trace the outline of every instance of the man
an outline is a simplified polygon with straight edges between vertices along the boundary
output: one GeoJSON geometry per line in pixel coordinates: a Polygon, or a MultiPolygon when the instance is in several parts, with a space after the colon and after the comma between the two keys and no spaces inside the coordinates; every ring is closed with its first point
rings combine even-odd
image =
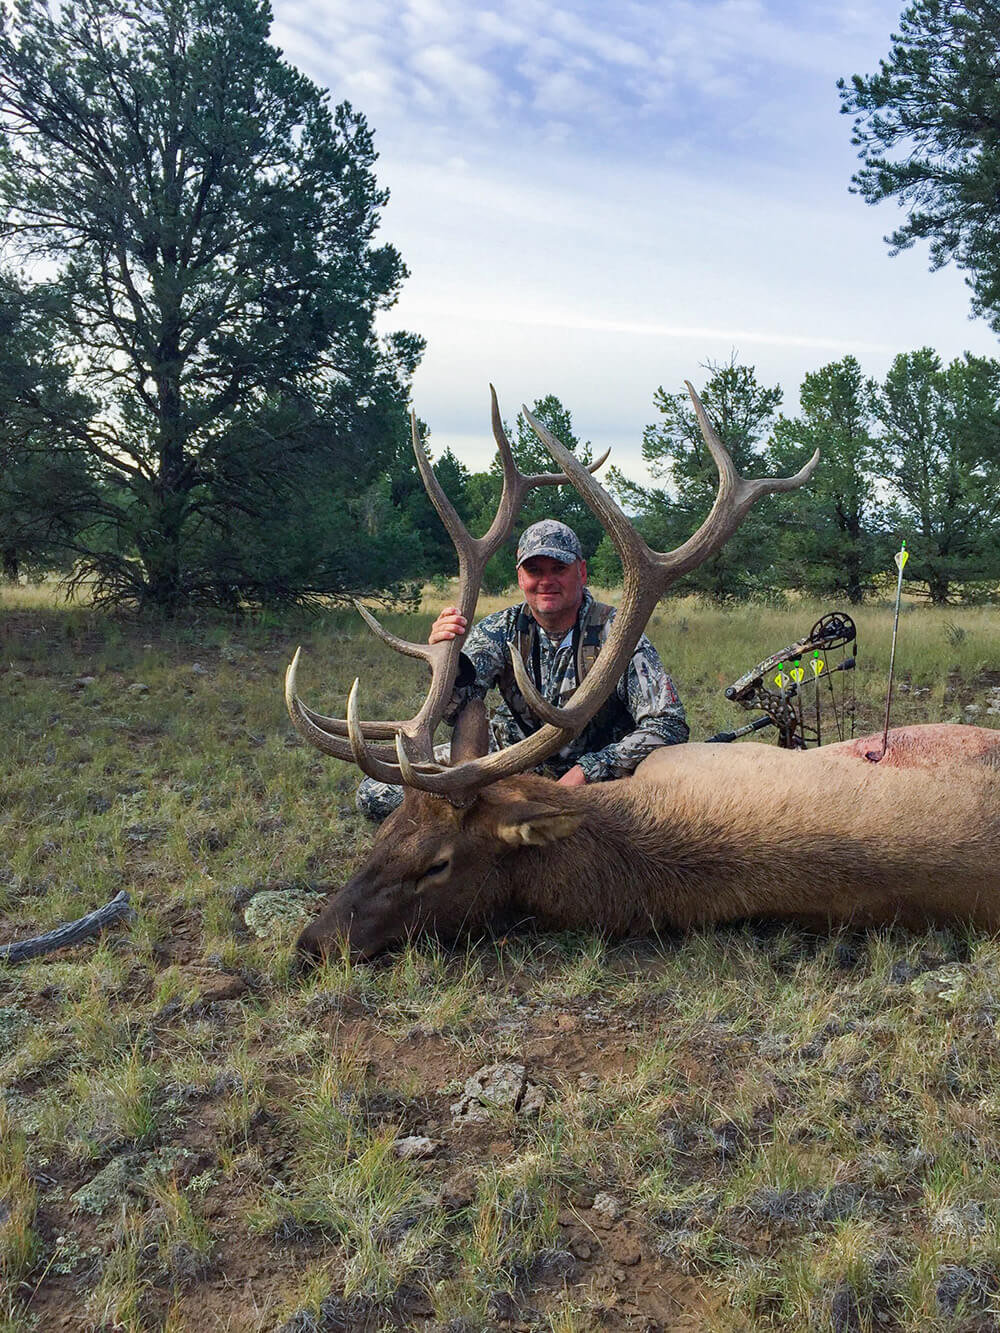
{"type": "MultiPolygon", "coordinates": [[[[462,650],[458,678],[444,720],[451,725],[464,704],[496,687],[502,698],[491,720],[492,748],[505,749],[540,727],[518,690],[511,664],[511,650],[518,650],[542,696],[555,705],[566,701],[589,670],[608,635],[616,610],[595,602],[586,586],[587,570],[579,540],[570,527],[555,520],[543,520],[525,529],[517,550],[517,579],[525,602],[485,617],[469,634],[462,650]]],[[[658,746],[682,743],[689,738],[684,709],[652,643],[643,634],[616,689],[584,730],[546,763],[541,771],[570,786],[630,776],[639,762],[658,746]]],[[[381,820],[402,801],[402,789],[366,778],[358,790],[358,808],[370,818],[381,820]]],[[[431,627],[430,644],[465,635],[467,623],[455,607],[444,608],[431,627]]]]}

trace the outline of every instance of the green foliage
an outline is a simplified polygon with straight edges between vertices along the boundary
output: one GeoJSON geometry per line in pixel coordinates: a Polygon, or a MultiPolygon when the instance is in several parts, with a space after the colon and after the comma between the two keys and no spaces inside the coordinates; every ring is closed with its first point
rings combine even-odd
{"type": "Polygon", "coordinates": [[[911,554],[906,577],[925,582],[931,600],[939,604],[962,592],[957,583],[974,590],[978,582],[995,585],[1000,575],[997,540],[1000,517],[1000,363],[966,354],[945,367],[930,348],[898,355],[875,397],[875,415],[882,429],[878,445],[879,472],[893,487],[894,502],[890,519],[897,533],[906,537],[911,554]]]}
{"type": "MultiPolygon", "coordinates": [[[[603,528],[574,488],[569,484],[561,486],[543,486],[529,492],[511,540],[488,562],[483,581],[484,592],[497,593],[516,584],[516,548],[520,533],[531,524],[544,518],[553,518],[565,523],[577,533],[586,559],[596,551],[603,537],[603,528]]],[[[502,486],[502,472],[499,457],[488,472],[473,474],[466,479],[463,496],[472,532],[478,536],[488,528],[498,507],[502,486]]],[[[555,395],[550,394],[535,401],[531,408],[532,414],[585,463],[590,464],[593,455],[589,443],[581,444],[573,428],[571,413],[555,395]]],[[[524,418],[519,415],[515,437],[510,440],[515,463],[525,475],[550,474],[557,470],[553,460],[531,430],[524,418]]]]}
{"type": "MultiPolygon", "coordinates": [[[[76,353],[77,381],[98,406],[80,440],[101,478],[103,533],[89,540],[79,568],[108,600],[131,599],[169,609],[196,598],[231,605],[234,587],[255,591],[257,563],[233,568],[236,552],[260,552],[279,519],[291,530],[304,503],[311,532],[317,532],[316,488],[331,496],[365,487],[392,463],[406,439],[405,399],[421,340],[401,333],[379,345],[373,327],[375,312],[393,303],[406,270],[393,247],[371,244],[386,194],[375,184],[373,138],[364,117],[345,103],[332,110],[323,91],[283,61],[268,39],[271,16],[266,0],[139,0],[93,0],[49,14],[39,0],[27,0],[7,18],[0,36],[0,90],[7,134],[0,160],[0,192],[19,254],[53,269],[53,342],[76,353]]],[[[315,576],[294,551],[283,567],[279,545],[268,552],[268,596],[339,592],[365,582],[370,544],[362,525],[343,533],[343,514],[330,504],[315,576]],[[342,542],[354,558],[349,576],[322,547],[342,542]]]]}
{"type": "Polygon", "coordinates": [[[43,290],[27,291],[12,275],[0,273],[0,555],[3,577],[15,581],[22,572],[66,564],[71,546],[94,513],[97,497],[85,451],[81,448],[73,424],[86,419],[91,406],[70,388],[70,366],[57,354],[52,333],[52,303],[43,290]]]}
{"type": "Polygon", "coordinates": [[[1000,330],[1000,85],[997,80],[997,62],[1000,55],[1000,6],[993,0],[964,4],[949,0],[917,0],[902,12],[888,58],[880,61],[878,73],[839,81],[844,114],[855,115],[853,141],[864,165],[854,178],[854,187],[870,205],[894,197],[907,211],[907,220],[888,237],[894,253],[928,239],[933,269],[953,260],[964,270],[973,293],[973,308],[1000,330]]]}
{"type": "Polygon", "coordinates": [[[876,448],[871,399],[875,386],[865,381],[856,358],[849,356],[805,376],[800,392],[801,414],[793,419],[781,417],[775,426],[771,456],[778,471],[790,475],[803,466],[818,448],[822,463],[807,486],[781,500],[780,548],[786,568],[785,586],[801,588],[814,595],[840,594],[857,605],[891,561],[887,540],[881,533],[883,514],[876,483],[876,448]]]}
{"type": "Polygon", "coordinates": [[[588,574],[589,582],[598,587],[613,588],[622,586],[623,574],[621,561],[610,537],[606,533],[602,538],[592,558],[588,563],[588,574]]]}
{"type": "MultiPolygon", "coordinates": [[[[717,469],[705,442],[688,394],[668,394],[661,386],[653,397],[661,419],[644,430],[642,450],[652,476],[669,482],[669,489],[645,489],[629,483],[616,471],[612,480],[625,506],[636,511],[641,532],[650,544],[664,551],[681,545],[702,522],[713,505],[718,487],[717,469]]],[[[726,364],[705,363],[710,374],[700,396],[712,425],[729,451],[738,470],[745,475],[765,475],[773,470],[762,454],[783,394],[779,386],[769,387],[759,384],[754,367],[739,365],[734,357],[726,364]]],[[[773,507],[765,501],[754,509],[724,549],[677,583],[678,592],[695,591],[721,601],[769,596],[781,583],[774,563],[772,537],[773,507]]]]}

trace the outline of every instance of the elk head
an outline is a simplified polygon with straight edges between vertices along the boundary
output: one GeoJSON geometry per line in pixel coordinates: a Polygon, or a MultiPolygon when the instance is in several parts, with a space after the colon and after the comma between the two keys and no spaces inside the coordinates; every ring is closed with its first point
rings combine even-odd
{"type": "Polygon", "coordinates": [[[756,500],[769,493],[796,489],[813,474],[819,453],[793,478],[740,478],[692,387],[688,385],[700,426],[720,474],[719,490],[711,512],[688,542],[668,553],[653,552],[592,474],[607,458],[607,453],[588,469],[523,407],[523,415],[564,473],[526,476],[517,469],[491,386],[493,430],[503,468],[503,489],[497,513],[485,537],[473,539],[440,487],[411,418],[413,448],[424,485],[456,547],[459,563],[458,608],[471,624],[486,562],[511,534],[525,494],[531,487],[572,482],[608,531],[623,563],[623,598],[608,639],[595,664],[566,706],[556,707],[540,697],[516,651],[512,662],[521,692],[540,721],[539,730],[506,750],[489,754],[485,708],[467,709],[455,729],[450,766],[434,762],[432,737],[451,696],[459,667],[460,639],[431,645],[404,641],[386,631],[363,606],[356,607],[374,632],[397,651],[426,660],[432,675],[427,697],[413,719],[365,723],[359,717],[357,679],[351,691],[345,720],[311,711],[296,695],[298,651],[286,674],[286,705],[297,731],[324,752],[354,763],[371,777],[407,788],[403,804],[381,825],[367,863],[329,902],[298,940],[302,951],[320,957],[346,944],[358,956],[370,957],[404,937],[432,928],[445,936],[486,920],[510,898],[503,861],[530,848],[572,835],[586,812],[586,790],[571,792],[544,779],[515,777],[539,766],[569,742],[591,720],[616,686],[658,600],[675,580],[707,559],[732,535],[756,500]],[[393,739],[394,748],[370,743],[393,739]]]}

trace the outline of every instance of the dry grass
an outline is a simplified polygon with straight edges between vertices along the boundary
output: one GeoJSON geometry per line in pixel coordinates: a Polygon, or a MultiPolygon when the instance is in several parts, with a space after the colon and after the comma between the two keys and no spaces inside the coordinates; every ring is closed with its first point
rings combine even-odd
{"type": "MultiPolygon", "coordinates": [[[[304,642],[303,689],[319,707],[336,711],[359,673],[369,716],[413,707],[422,668],[393,660],[342,611],[319,621],[155,625],[109,620],[36,589],[4,593],[1,939],[36,933],[129,889],[137,918],[73,950],[0,972],[0,1329],[197,1330],[349,1329],[795,1329],[982,1330],[994,1327],[1000,1289],[1000,945],[967,931],[815,936],[791,929],[740,928],[614,945],[586,935],[513,935],[447,950],[428,942],[372,968],[337,959],[303,976],[291,953],[292,924],[259,941],[236,909],[257,890],[318,892],[345,879],[371,838],[353,812],[354,772],[300,745],[283,715],[279,676],[295,642],[304,642]],[[498,1106],[470,1125],[451,1114],[469,1074],[499,1060],[522,1063],[548,1096],[536,1117],[498,1106]],[[404,1161],[393,1144],[409,1134],[431,1139],[431,1156],[404,1161]]],[[[651,631],[683,694],[696,737],[739,722],[719,690],[764,653],[796,638],[822,608],[720,612],[681,602],[659,611],[651,631]]],[[[993,612],[915,610],[901,620],[897,722],[975,717],[984,722],[1000,662],[1000,622],[993,612]]],[[[871,726],[879,724],[891,611],[863,609],[857,710],[871,726]]],[[[396,632],[422,638],[435,606],[386,620],[396,632]]]]}

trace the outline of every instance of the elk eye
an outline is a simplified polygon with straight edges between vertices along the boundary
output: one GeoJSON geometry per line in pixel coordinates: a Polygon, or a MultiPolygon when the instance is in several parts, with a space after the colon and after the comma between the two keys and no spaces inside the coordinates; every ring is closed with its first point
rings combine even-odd
{"type": "Polygon", "coordinates": [[[442,859],[431,864],[424,872],[424,877],[426,877],[440,873],[448,867],[449,863],[449,859],[442,859]]]}

